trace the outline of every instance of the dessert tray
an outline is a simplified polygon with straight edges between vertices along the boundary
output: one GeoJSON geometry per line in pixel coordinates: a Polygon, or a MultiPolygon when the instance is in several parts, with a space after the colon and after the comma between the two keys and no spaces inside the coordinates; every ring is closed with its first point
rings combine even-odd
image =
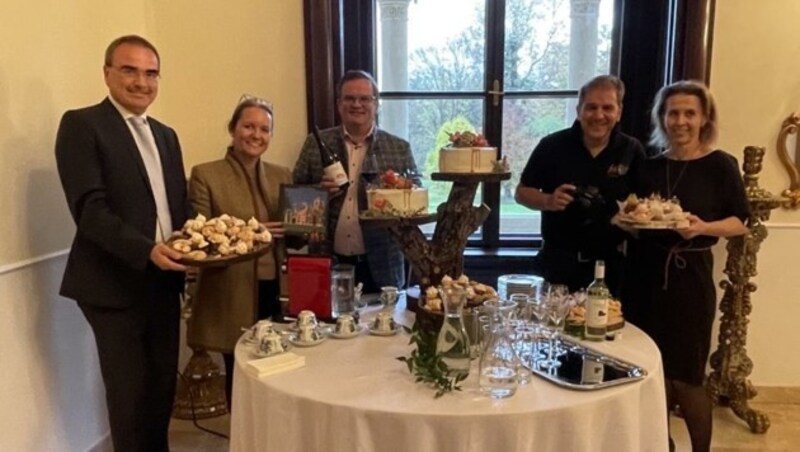
{"type": "Polygon", "coordinates": [[[688,220],[671,221],[672,220],[652,220],[645,222],[640,222],[633,220],[620,217],[621,222],[635,229],[684,229],[689,227],[689,223],[688,220]]]}
{"type": "Polygon", "coordinates": [[[664,199],[655,193],[648,198],[639,198],[632,194],[624,201],[618,202],[619,208],[618,220],[623,223],[635,229],[681,229],[689,227],[688,212],[684,211],[676,198],[664,199]]]}
{"type": "Polygon", "coordinates": [[[179,231],[175,231],[165,244],[170,248],[184,255],[175,261],[182,264],[197,267],[225,266],[257,258],[265,254],[270,248],[272,237],[271,233],[259,222],[255,218],[251,218],[247,221],[230,215],[225,214],[209,219],[199,213],[195,218],[187,220],[179,231]]]}
{"type": "MultiPolygon", "coordinates": [[[[233,254],[225,256],[208,256],[203,259],[194,259],[186,255],[176,260],[176,262],[189,266],[202,268],[207,267],[222,267],[250,260],[256,259],[267,253],[271,247],[270,243],[258,244],[253,246],[252,250],[244,254],[233,254]]],[[[168,240],[167,245],[171,244],[168,240]]]]}
{"type": "Polygon", "coordinates": [[[585,391],[594,390],[630,383],[640,380],[647,376],[647,370],[637,365],[584,346],[576,341],[563,337],[559,340],[562,353],[557,359],[560,364],[558,367],[546,367],[541,360],[527,366],[535,375],[557,385],[568,389],[585,391]]]}

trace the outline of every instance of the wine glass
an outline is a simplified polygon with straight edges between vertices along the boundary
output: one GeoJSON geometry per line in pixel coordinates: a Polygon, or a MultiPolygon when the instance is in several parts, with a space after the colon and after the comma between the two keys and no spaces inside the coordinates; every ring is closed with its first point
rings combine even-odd
{"type": "Polygon", "coordinates": [[[527,305],[530,318],[530,323],[533,329],[532,354],[532,360],[536,361],[539,357],[541,351],[540,340],[544,336],[543,329],[543,324],[547,314],[546,296],[540,293],[535,292],[528,297],[527,305]]]}
{"type": "Polygon", "coordinates": [[[368,152],[364,157],[361,167],[361,177],[365,181],[367,185],[371,185],[375,183],[376,180],[380,173],[380,168],[378,165],[377,157],[374,153],[368,152]]]}
{"type": "Polygon", "coordinates": [[[559,334],[563,329],[566,316],[570,308],[570,300],[568,288],[562,285],[551,285],[549,294],[546,300],[546,306],[547,320],[545,328],[548,338],[548,357],[546,361],[542,363],[542,367],[551,368],[560,366],[561,364],[557,359],[556,349],[556,344],[559,334]]]}
{"type": "Polygon", "coordinates": [[[523,293],[514,293],[509,296],[509,302],[515,306],[510,316],[509,325],[509,331],[512,341],[512,347],[518,358],[517,375],[518,382],[523,385],[529,383],[531,379],[531,372],[526,368],[524,363],[530,363],[533,356],[533,345],[534,327],[529,323],[528,310],[528,295],[523,293]]]}

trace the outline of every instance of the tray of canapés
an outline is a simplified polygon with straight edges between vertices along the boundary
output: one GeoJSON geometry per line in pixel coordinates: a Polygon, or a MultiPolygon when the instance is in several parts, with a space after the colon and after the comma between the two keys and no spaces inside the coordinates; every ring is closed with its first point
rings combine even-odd
{"type": "Polygon", "coordinates": [[[646,198],[639,198],[634,194],[630,194],[625,201],[619,202],[619,211],[618,218],[620,222],[636,229],[683,229],[689,227],[689,212],[683,210],[677,198],[663,199],[659,194],[653,194],[646,198]]]}
{"type": "MultiPolygon", "coordinates": [[[[466,293],[466,300],[463,312],[466,323],[470,323],[477,314],[477,308],[481,307],[485,301],[499,297],[494,287],[472,280],[464,274],[455,280],[446,274],[442,279],[440,284],[442,288],[458,287],[463,289],[466,293]]],[[[426,288],[417,302],[416,318],[424,330],[431,331],[438,331],[444,320],[444,306],[438,288],[432,286],[426,288]]]]}
{"type": "MultiPolygon", "coordinates": [[[[571,307],[567,315],[564,325],[564,331],[566,334],[580,338],[584,338],[585,324],[585,317],[586,309],[584,305],[585,301],[571,307]]],[[[622,312],[622,306],[620,300],[611,299],[608,303],[607,321],[606,334],[613,334],[625,327],[625,321],[622,312]]]]}
{"type": "MultiPolygon", "coordinates": [[[[467,275],[462,275],[455,279],[451,278],[448,274],[441,279],[441,287],[445,288],[454,287],[461,287],[466,293],[466,301],[465,308],[470,308],[480,306],[487,300],[497,298],[498,294],[494,288],[488,285],[472,280],[467,275]]],[[[443,308],[442,302],[439,290],[435,287],[427,287],[424,293],[424,297],[419,300],[421,308],[430,312],[434,312],[443,313],[443,308]]]]}
{"type": "Polygon", "coordinates": [[[184,255],[177,261],[185,265],[199,267],[226,266],[260,257],[268,251],[272,240],[272,236],[265,226],[252,217],[247,221],[225,214],[209,219],[199,213],[195,218],[187,220],[180,231],[175,231],[166,244],[184,255]]]}

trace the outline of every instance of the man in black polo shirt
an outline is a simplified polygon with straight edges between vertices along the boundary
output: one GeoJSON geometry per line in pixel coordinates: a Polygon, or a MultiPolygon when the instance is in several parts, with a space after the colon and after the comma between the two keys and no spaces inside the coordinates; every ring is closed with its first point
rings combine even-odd
{"type": "Polygon", "coordinates": [[[618,123],[621,116],[624,87],[622,81],[613,76],[604,75],[593,78],[580,89],[576,120],[572,127],[544,137],[533,151],[522,174],[514,197],[519,204],[541,211],[543,247],[536,257],[535,268],[550,283],[567,284],[572,291],[587,287],[593,279],[594,261],[601,259],[606,262],[606,281],[613,294],[618,292],[622,255],[619,250],[624,238],[623,233],[609,223],[617,209],[616,200],[623,200],[631,191],[632,169],[645,157],[642,144],[637,140],[618,131],[618,123]]]}

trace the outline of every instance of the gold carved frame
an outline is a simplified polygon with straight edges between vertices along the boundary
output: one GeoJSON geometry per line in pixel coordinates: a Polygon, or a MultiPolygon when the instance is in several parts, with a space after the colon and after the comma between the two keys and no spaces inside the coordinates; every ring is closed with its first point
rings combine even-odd
{"type": "Polygon", "coordinates": [[[782,203],[783,207],[795,209],[800,207],[800,136],[798,133],[800,126],[800,114],[793,113],[783,121],[777,140],[777,149],[780,160],[788,172],[790,179],[790,187],[782,191],[781,196],[787,199],[782,203]],[[790,156],[787,144],[787,140],[790,135],[794,135],[797,137],[795,142],[794,157],[790,156]]]}

